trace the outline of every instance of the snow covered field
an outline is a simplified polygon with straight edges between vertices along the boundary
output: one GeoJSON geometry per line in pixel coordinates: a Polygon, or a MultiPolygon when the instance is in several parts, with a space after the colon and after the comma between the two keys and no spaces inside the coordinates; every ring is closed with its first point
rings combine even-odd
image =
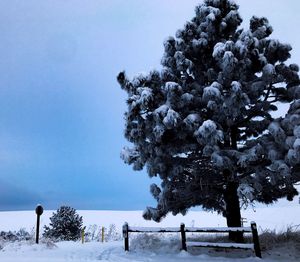
{"type": "MultiPolygon", "coordinates": [[[[235,251],[228,253],[220,252],[216,252],[211,249],[204,249],[195,253],[183,252],[179,250],[180,245],[179,238],[176,234],[169,239],[163,239],[157,236],[150,236],[146,237],[141,235],[132,238],[130,245],[131,249],[130,253],[125,253],[123,247],[123,241],[108,242],[104,243],[98,242],[91,242],[83,244],[76,242],[42,243],[39,246],[30,242],[17,242],[4,245],[0,253],[0,262],[47,261],[51,262],[70,261],[113,261],[117,262],[128,261],[184,261],[188,262],[193,261],[258,261],[260,260],[250,253],[246,253],[247,257],[245,257],[245,251],[235,251]]],[[[83,216],[84,223],[87,227],[94,224],[108,228],[110,224],[115,224],[118,232],[121,233],[121,227],[126,220],[131,226],[158,226],[162,227],[171,226],[179,226],[182,221],[188,226],[225,226],[225,220],[218,214],[199,211],[191,211],[185,216],[169,216],[159,224],[143,220],[142,216],[142,211],[78,211],[79,214],[83,216]]],[[[255,213],[252,209],[243,212],[243,217],[247,218],[246,226],[253,220],[257,222],[260,231],[267,229],[274,229],[278,231],[284,230],[288,226],[295,226],[300,223],[300,205],[295,204],[287,207],[280,207],[258,208],[255,213]]],[[[0,231],[18,230],[25,227],[29,231],[34,229],[36,218],[34,211],[21,211],[17,212],[0,212],[0,231]]],[[[263,253],[264,261],[297,261],[300,257],[296,250],[286,250],[294,247],[284,247],[271,253],[263,253]]],[[[49,223],[49,218],[53,211],[45,211],[41,218],[41,226],[45,225],[49,223]]]]}
{"type": "MultiPolygon", "coordinates": [[[[159,223],[144,220],[142,216],[142,211],[119,211],[85,210],[78,210],[78,212],[83,218],[83,224],[88,227],[90,225],[95,225],[107,227],[113,223],[120,232],[124,222],[128,222],[130,226],[149,226],[172,227],[178,226],[182,223],[184,223],[188,226],[207,227],[218,226],[226,226],[226,220],[220,215],[216,213],[200,211],[189,211],[186,216],[179,215],[175,216],[169,215],[159,223]]],[[[254,210],[250,208],[246,210],[242,210],[242,217],[247,219],[245,226],[250,225],[250,221],[256,221],[260,231],[268,229],[279,231],[285,230],[287,226],[297,225],[300,224],[300,206],[295,198],[294,202],[289,202],[287,206],[283,200],[274,206],[258,208],[254,210]]],[[[35,227],[36,219],[36,215],[34,211],[9,211],[7,212],[0,212],[0,231],[16,231],[24,227],[28,232],[35,227]]],[[[51,211],[45,211],[41,217],[41,229],[44,225],[48,225],[50,221],[49,218],[54,211],[50,210],[51,211]]]]}

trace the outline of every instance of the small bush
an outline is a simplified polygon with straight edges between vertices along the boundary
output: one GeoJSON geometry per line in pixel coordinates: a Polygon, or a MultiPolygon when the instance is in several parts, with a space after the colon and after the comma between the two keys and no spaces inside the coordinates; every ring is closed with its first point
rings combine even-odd
{"type": "Polygon", "coordinates": [[[117,241],[122,239],[122,238],[121,234],[117,231],[116,226],[115,224],[110,224],[108,228],[109,229],[105,229],[105,241],[117,241]]]}
{"type": "Polygon", "coordinates": [[[0,234],[0,239],[4,241],[10,242],[14,242],[17,241],[18,238],[17,238],[16,234],[10,231],[6,232],[5,231],[1,231],[0,234]]]}
{"type": "MultiPolygon", "coordinates": [[[[85,242],[97,241],[100,242],[102,241],[102,226],[98,226],[95,224],[91,225],[89,225],[85,231],[85,242]]],[[[108,228],[104,228],[104,240],[105,242],[116,241],[122,240],[122,235],[118,232],[115,224],[110,224],[108,228]]]]}
{"type": "Polygon", "coordinates": [[[99,241],[99,236],[101,228],[99,227],[95,224],[91,225],[89,225],[89,226],[85,231],[85,242],[98,241],[99,241]]]}
{"type": "Polygon", "coordinates": [[[56,213],[53,213],[52,217],[50,217],[50,222],[51,220],[50,226],[45,226],[43,236],[51,239],[54,241],[68,241],[70,240],[75,241],[79,239],[82,228],[82,217],[77,214],[75,209],[68,206],[63,206],[58,209],[56,213]]]}
{"type": "Polygon", "coordinates": [[[130,245],[132,250],[139,250],[145,252],[155,252],[159,254],[162,253],[162,254],[169,253],[179,252],[181,248],[181,243],[180,239],[178,235],[162,233],[142,233],[140,234],[135,234],[137,235],[132,234],[131,239],[131,241],[130,245]]]}
{"type": "Polygon", "coordinates": [[[300,250],[300,233],[299,226],[288,226],[286,231],[284,231],[277,233],[275,231],[267,230],[260,234],[259,238],[262,250],[270,250],[279,246],[281,246],[284,244],[293,243],[293,246],[300,250]]]}
{"type": "Polygon", "coordinates": [[[18,231],[7,231],[9,232],[1,231],[0,234],[0,241],[4,242],[8,242],[25,241],[32,240],[33,238],[33,234],[31,234],[28,232],[23,228],[22,228],[18,231]]]}

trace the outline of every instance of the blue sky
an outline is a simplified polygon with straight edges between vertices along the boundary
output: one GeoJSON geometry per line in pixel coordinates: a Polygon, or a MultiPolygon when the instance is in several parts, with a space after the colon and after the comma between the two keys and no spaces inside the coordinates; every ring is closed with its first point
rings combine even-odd
{"type": "MultiPolygon", "coordinates": [[[[160,67],[160,61],[163,51],[163,41],[167,36],[172,35],[193,16],[195,5],[201,1],[161,0],[90,0],[86,1],[80,0],[0,0],[0,210],[33,209],[37,203],[42,203],[46,209],[54,209],[65,203],[79,209],[108,209],[131,210],[139,209],[155,204],[149,192],[149,186],[152,182],[145,172],[136,172],[124,164],[120,158],[120,151],[127,143],[123,136],[125,104],[126,95],[119,87],[116,81],[117,72],[125,69],[130,77],[136,73],[160,67]]],[[[241,14],[246,26],[252,14],[268,17],[274,28],[273,37],[293,45],[292,61],[299,63],[300,53],[300,40],[297,34],[300,24],[298,11],[300,6],[299,1],[289,0],[284,1],[260,0],[249,1],[239,0],[241,14]]]]}

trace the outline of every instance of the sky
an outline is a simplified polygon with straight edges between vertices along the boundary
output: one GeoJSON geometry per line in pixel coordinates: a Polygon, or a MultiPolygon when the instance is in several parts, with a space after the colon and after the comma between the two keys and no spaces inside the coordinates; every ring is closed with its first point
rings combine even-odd
{"type": "MultiPolygon", "coordinates": [[[[195,6],[202,1],[190,0],[126,0],[0,0],[0,210],[31,210],[40,202],[46,209],[55,209],[62,205],[69,205],[77,209],[136,210],[156,204],[149,192],[149,185],[157,180],[150,179],[145,171],[135,172],[131,167],[124,164],[120,157],[122,147],[128,145],[123,133],[125,123],[123,117],[126,107],[126,93],[121,90],[116,80],[117,73],[125,69],[130,77],[140,72],[147,72],[154,68],[160,69],[160,62],[163,52],[163,41],[193,17],[195,6]]],[[[300,2],[295,0],[251,0],[239,0],[240,13],[244,20],[242,27],[248,28],[248,21],[252,15],[266,16],[275,30],[272,37],[291,44],[293,48],[291,62],[299,63],[300,54],[299,19],[300,2]]]]}

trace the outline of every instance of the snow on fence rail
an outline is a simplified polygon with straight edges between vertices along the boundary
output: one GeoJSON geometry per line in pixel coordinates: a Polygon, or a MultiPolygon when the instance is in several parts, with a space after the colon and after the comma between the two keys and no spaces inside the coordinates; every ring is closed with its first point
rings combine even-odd
{"type": "Polygon", "coordinates": [[[198,227],[185,227],[185,231],[187,232],[191,232],[208,233],[219,233],[236,232],[250,233],[252,232],[251,227],[202,227],[204,228],[198,227]]]}
{"type": "Polygon", "coordinates": [[[163,228],[155,227],[128,227],[129,231],[129,232],[142,233],[152,232],[153,233],[165,233],[180,232],[180,228],[178,227],[167,227],[163,228]]]}
{"type": "Polygon", "coordinates": [[[254,250],[256,256],[261,258],[261,253],[258,235],[256,223],[251,221],[251,227],[191,227],[187,227],[183,224],[179,227],[168,227],[164,228],[154,227],[130,227],[127,222],[123,226],[123,235],[124,239],[125,251],[129,251],[129,233],[181,233],[182,250],[187,251],[187,247],[204,247],[223,248],[246,249],[250,249],[254,250]],[[202,242],[192,242],[186,241],[186,233],[228,233],[230,232],[235,232],[252,233],[253,243],[248,244],[240,243],[224,243],[202,242]]]}

